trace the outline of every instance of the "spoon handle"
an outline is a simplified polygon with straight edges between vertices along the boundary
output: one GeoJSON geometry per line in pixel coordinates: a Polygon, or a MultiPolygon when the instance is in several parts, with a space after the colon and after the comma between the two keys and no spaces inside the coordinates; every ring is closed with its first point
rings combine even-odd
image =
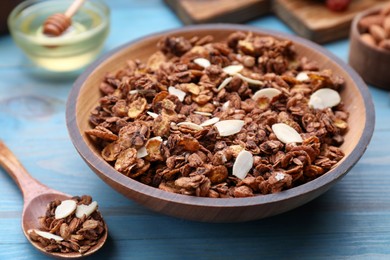
{"type": "Polygon", "coordinates": [[[71,17],[72,17],[83,4],[86,1],[84,0],[75,0],[70,7],[66,10],[65,15],[66,16],[70,18],[71,17]]]}
{"type": "Polygon", "coordinates": [[[0,141],[0,164],[6,171],[14,180],[17,184],[22,192],[25,202],[32,198],[36,195],[44,192],[49,190],[49,188],[39,182],[30,175],[16,157],[11,151],[4,143],[1,139],[0,141]]]}

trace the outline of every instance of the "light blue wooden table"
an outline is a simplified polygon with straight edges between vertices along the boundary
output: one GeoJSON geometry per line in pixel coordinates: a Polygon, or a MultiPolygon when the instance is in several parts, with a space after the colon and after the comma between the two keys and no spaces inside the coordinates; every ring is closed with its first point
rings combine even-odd
{"type": "MultiPolygon", "coordinates": [[[[76,77],[71,75],[61,79],[50,77],[39,77],[9,36],[0,36],[0,137],[10,147],[33,176],[48,186],[69,194],[91,194],[98,202],[109,227],[109,238],[105,247],[91,258],[96,259],[291,259],[390,259],[390,97],[388,92],[370,87],[376,110],[376,124],[373,138],[364,156],[345,178],[323,196],[304,206],[290,212],[264,220],[237,224],[213,224],[192,222],[161,215],[150,211],[125,198],[110,188],[91,171],[78,155],[69,138],[65,123],[65,108],[67,96],[76,77]]],[[[111,9],[111,31],[105,47],[107,51],[136,38],[150,33],[183,26],[177,17],[160,0],[107,1],[111,9]]],[[[37,251],[28,243],[21,230],[22,196],[12,179],[0,168],[0,259],[47,259],[44,255],[37,251]]],[[[247,23],[253,26],[291,33],[290,29],[274,16],[267,16],[247,23]]],[[[349,41],[342,40],[324,46],[346,62],[348,56],[349,41]]]]}

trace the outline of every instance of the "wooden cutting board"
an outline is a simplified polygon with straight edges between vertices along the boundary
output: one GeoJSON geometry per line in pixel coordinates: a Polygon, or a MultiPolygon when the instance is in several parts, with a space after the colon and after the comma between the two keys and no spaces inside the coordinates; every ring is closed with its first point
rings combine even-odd
{"type": "Polygon", "coordinates": [[[177,14],[180,19],[186,24],[213,23],[217,22],[236,23],[244,22],[269,12],[271,7],[271,0],[164,0],[177,14]]]}
{"type": "Polygon", "coordinates": [[[319,43],[323,43],[343,38],[348,37],[350,29],[350,25],[354,16],[358,13],[367,9],[368,8],[385,4],[390,2],[387,0],[352,0],[352,1],[347,11],[343,12],[332,12],[324,5],[324,1],[314,0],[273,0],[273,9],[276,15],[277,15],[285,22],[299,35],[319,43]]]}

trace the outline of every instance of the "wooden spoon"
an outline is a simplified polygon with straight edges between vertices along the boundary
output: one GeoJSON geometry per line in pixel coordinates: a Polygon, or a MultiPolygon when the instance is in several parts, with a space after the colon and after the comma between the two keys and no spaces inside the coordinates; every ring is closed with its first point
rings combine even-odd
{"type": "Polygon", "coordinates": [[[63,258],[76,258],[89,255],[95,252],[103,246],[107,238],[107,227],[105,223],[105,232],[96,245],[83,254],[76,252],[69,253],[47,252],[35,242],[31,240],[28,234],[28,230],[33,229],[39,229],[39,217],[45,215],[47,204],[55,199],[62,200],[70,199],[72,196],[52,189],[42,184],[32,177],[5,144],[0,139],[0,166],[2,166],[14,180],[17,184],[22,192],[24,200],[24,204],[22,216],[22,228],[25,235],[32,245],[39,250],[47,255],[63,258]]]}
{"type": "Polygon", "coordinates": [[[75,0],[69,7],[64,14],[61,13],[57,13],[50,16],[46,19],[43,25],[43,33],[49,36],[58,36],[62,34],[71,24],[72,23],[71,18],[77,11],[82,5],[85,1],[86,0],[75,0]]]}

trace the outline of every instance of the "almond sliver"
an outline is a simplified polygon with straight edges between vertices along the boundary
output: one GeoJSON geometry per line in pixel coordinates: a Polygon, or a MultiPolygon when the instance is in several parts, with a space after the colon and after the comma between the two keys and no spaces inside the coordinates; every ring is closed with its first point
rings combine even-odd
{"type": "Polygon", "coordinates": [[[217,89],[217,91],[219,91],[226,87],[231,81],[232,79],[232,77],[227,77],[229,78],[225,78],[222,83],[221,83],[217,89]]]}
{"type": "Polygon", "coordinates": [[[190,122],[181,122],[176,125],[178,126],[185,126],[195,130],[203,130],[203,127],[194,123],[190,122]]]}
{"type": "Polygon", "coordinates": [[[137,158],[142,158],[148,155],[148,153],[145,146],[142,147],[137,150],[137,158]]]}
{"type": "Polygon", "coordinates": [[[337,105],[341,102],[341,98],[338,92],[332,89],[328,88],[324,88],[316,91],[311,95],[310,99],[308,104],[315,109],[322,109],[332,107],[337,105]]]}
{"type": "Polygon", "coordinates": [[[183,102],[186,95],[186,92],[183,91],[174,87],[170,86],[168,89],[169,94],[177,96],[180,101],[183,102]]]}
{"type": "Polygon", "coordinates": [[[242,120],[225,120],[217,122],[214,126],[217,128],[220,136],[229,136],[237,133],[241,131],[241,130],[244,125],[244,121],[242,120]]]}
{"type": "Polygon", "coordinates": [[[193,60],[193,62],[202,67],[205,68],[209,67],[211,65],[210,61],[204,58],[197,58],[193,60]]]}
{"type": "Polygon", "coordinates": [[[243,70],[244,66],[240,64],[238,65],[231,65],[223,68],[223,71],[228,74],[232,76],[238,73],[243,70]]]}
{"type": "Polygon", "coordinates": [[[86,215],[86,217],[90,216],[97,208],[98,205],[96,201],[94,201],[88,205],[86,205],[82,204],[77,206],[76,212],[75,214],[77,218],[82,218],[83,215],[86,215]]]}
{"type": "Polygon", "coordinates": [[[289,143],[299,143],[303,142],[303,140],[299,133],[293,128],[290,126],[286,124],[282,123],[272,124],[272,129],[277,138],[282,142],[286,144],[289,143]]]}
{"type": "Polygon", "coordinates": [[[238,155],[233,166],[232,173],[235,176],[241,179],[244,179],[247,175],[248,173],[251,169],[253,165],[253,154],[245,150],[242,150],[238,155]]]}
{"type": "Polygon", "coordinates": [[[158,114],[157,114],[153,112],[147,111],[147,114],[153,118],[154,118],[154,119],[158,117],[158,114]]]}
{"type": "Polygon", "coordinates": [[[265,84],[262,81],[253,79],[247,77],[242,75],[243,74],[237,73],[236,75],[243,80],[250,84],[254,85],[258,85],[262,86],[265,84]]]}
{"type": "Polygon", "coordinates": [[[301,82],[306,81],[310,79],[307,73],[305,72],[301,72],[296,76],[296,80],[301,81],[301,82]]]}
{"type": "Polygon", "coordinates": [[[266,88],[256,91],[252,97],[253,100],[256,100],[262,97],[266,97],[267,98],[271,101],[273,100],[273,98],[281,94],[282,92],[280,90],[273,88],[266,88]]]}
{"type": "Polygon", "coordinates": [[[27,232],[29,233],[34,232],[40,236],[47,239],[53,239],[57,241],[62,241],[64,240],[61,236],[55,235],[49,232],[37,230],[38,229],[31,229],[27,232]]]}
{"type": "Polygon", "coordinates": [[[60,219],[68,217],[70,215],[76,210],[77,204],[74,200],[65,200],[61,202],[61,203],[55,210],[55,219],[60,219]]]}
{"type": "Polygon", "coordinates": [[[214,118],[209,119],[200,124],[200,126],[202,126],[203,127],[212,125],[218,122],[219,122],[220,119],[218,117],[214,117],[214,118]]]}

